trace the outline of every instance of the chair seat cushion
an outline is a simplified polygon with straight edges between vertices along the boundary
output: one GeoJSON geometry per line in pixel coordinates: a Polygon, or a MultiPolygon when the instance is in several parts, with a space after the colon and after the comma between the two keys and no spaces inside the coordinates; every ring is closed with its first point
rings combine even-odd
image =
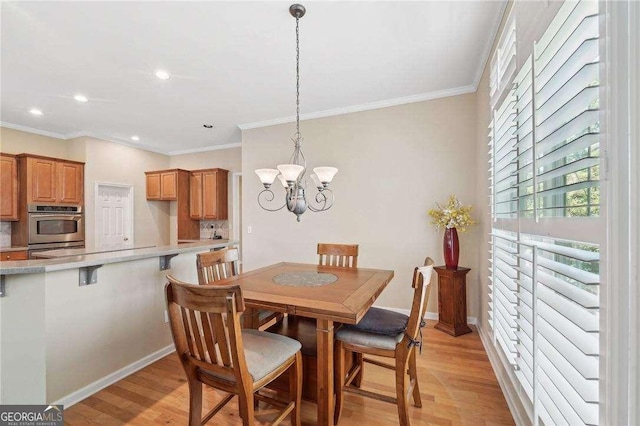
{"type": "Polygon", "coordinates": [[[336,333],[336,339],[346,343],[373,348],[391,350],[395,350],[397,344],[403,339],[404,331],[394,336],[389,336],[365,332],[354,327],[351,326],[343,328],[336,333]]]}
{"type": "Polygon", "coordinates": [[[409,317],[403,314],[385,309],[371,307],[358,324],[349,326],[351,328],[369,333],[377,334],[387,336],[395,336],[405,331],[407,327],[409,317]]]}
{"type": "Polygon", "coordinates": [[[301,349],[301,343],[288,337],[271,333],[250,329],[242,329],[242,335],[246,361],[249,372],[253,378],[254,382],[259,380],[275,370],[289,358],[294,355],[301,349]]]}

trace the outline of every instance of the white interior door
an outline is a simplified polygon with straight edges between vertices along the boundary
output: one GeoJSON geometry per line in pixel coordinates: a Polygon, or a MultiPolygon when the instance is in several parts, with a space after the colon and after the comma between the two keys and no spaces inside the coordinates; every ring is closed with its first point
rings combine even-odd
{"type": "Polygon", "coordinates": [[[124,248],[133,246],[134,242],[133,233],[133,187],[131,186],[102,183],[96,183],[96,194],[95,243],[97,248],[124,248]]]}

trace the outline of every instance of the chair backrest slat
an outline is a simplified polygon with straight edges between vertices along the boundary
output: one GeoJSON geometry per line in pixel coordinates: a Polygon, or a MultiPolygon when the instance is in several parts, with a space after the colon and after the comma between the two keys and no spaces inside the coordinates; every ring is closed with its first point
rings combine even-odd
{"type": "MultiPolygon", "coordinates": [[[[178,354],[182,363],[191,365],[218,375],[233,378],[238,382],[250,380],[246,364],[241,335],[240,316],[245,309],[241,290],[238,285],[222,286],[209,286],[193,285],[181,282],[169,276],[166,293],[171,329],[178,354]]],[[[241,386],[251,386],[251,383],[245,383],[241,386]]]]}
{"type": "Polygon", "coordinates": [[[228,334],[224,325],[224,321],[221,316],[217,316],[213,319],[214,331],[217,338],[218,347],[220,354],[221,360],[223,365],[228,366],[232,366],[230,352],[230,348],[228,344],[228,334]]]}
{"type": "Polygon", "coordinates": [[[198,278],[199,284],[208,284],[237,275],[239,272],[237,264],[239,259],[238,254],[238,249],[233,248],[198,254],[196,259],[198,274],[198,278]]]}
{"type": "Polygon", "coordinates": [[[216,364],[218,363],[216,351],[215,341],[213,340],[215,335],[211,326],[208,313],[200,312],[201,325],[203,329],[203,335],[207,352],[209,356],[208,361],[212,363],[216,364]]]}
{"type": "Polygon", "coordinates": [[[319,257],[318,263],[319,265],[340,267],[349,268],[357,268],[357,263],[359,247],[357,244],[337,244],[319,243],[317,247],[317,253],[319,257]]]}
{"type": "Polygon", "coordinates": [[[194,352],[194,340],[191,326],[190,322],[188,318],[188,310],[181,307],[182,324],[183,326],[189,351],[192,355],[194,352]]]}
{"type": "Polygon", "coordinates": [[[191,326],[193,336],[198,354],[197,352],[196,358],[202,361],[206,361],[205,353],[201,338],[204,331],[201,331],[199,322],[197,321],[196,312],[193,310],[189,310],[189,318],[191,326]]]}

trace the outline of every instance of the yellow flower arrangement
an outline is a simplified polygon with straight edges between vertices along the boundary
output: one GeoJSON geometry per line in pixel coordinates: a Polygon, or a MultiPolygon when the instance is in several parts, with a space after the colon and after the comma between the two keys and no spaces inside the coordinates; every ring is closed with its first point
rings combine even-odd
{"type": "Polygon", "coordinates": [[[438,209],[432,209],[427,212],[432,219],[432,224],[436,225],[438,231],[441,227],[449,229],[454,227],[461,232],[465,232],[468,226],[475,224],[475,222],[471,217],[470,212],[473,206],[463,206],[459,201],[455,195],[450,195],[447,205],[443,208],[440,204],[436,203],[438,209]]]}

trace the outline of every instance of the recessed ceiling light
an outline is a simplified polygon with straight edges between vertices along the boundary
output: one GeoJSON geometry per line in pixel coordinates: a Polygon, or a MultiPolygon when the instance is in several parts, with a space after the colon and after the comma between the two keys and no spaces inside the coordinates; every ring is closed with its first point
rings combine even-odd
{"type": "Polygon", "coordinates": [[[162,70],[158,70],[155,72],[155,76],[160,79],[162,80],[166,80],[170,78],[170,74],[166,71],[162,70]]]}
{"type": "Polygon", "coordinates": [[[131,137],[131,140],[135,141],[139,141],[140,139],[139,137],[134,135],[134,136],[131,137]]]}
{"type": "Polygon", "coordinates": [[[203,127],[209,129],[213,128],[214,126],[211,124],[204,124],[203,127]]]}
{"type": "Polygon", "coordinates": [[[38,115],[39,116],[43,115],[43,112],[41,110],[34,108],[32,108],[29,112],[34,115],[38,115]]]}
{"type": "Polygon", "coordinates": [[[88,101],[87,97],[83,95],[79,94],[76,94],[74,97],[75,100],[79,102],[84,103],[88,101]]]}

